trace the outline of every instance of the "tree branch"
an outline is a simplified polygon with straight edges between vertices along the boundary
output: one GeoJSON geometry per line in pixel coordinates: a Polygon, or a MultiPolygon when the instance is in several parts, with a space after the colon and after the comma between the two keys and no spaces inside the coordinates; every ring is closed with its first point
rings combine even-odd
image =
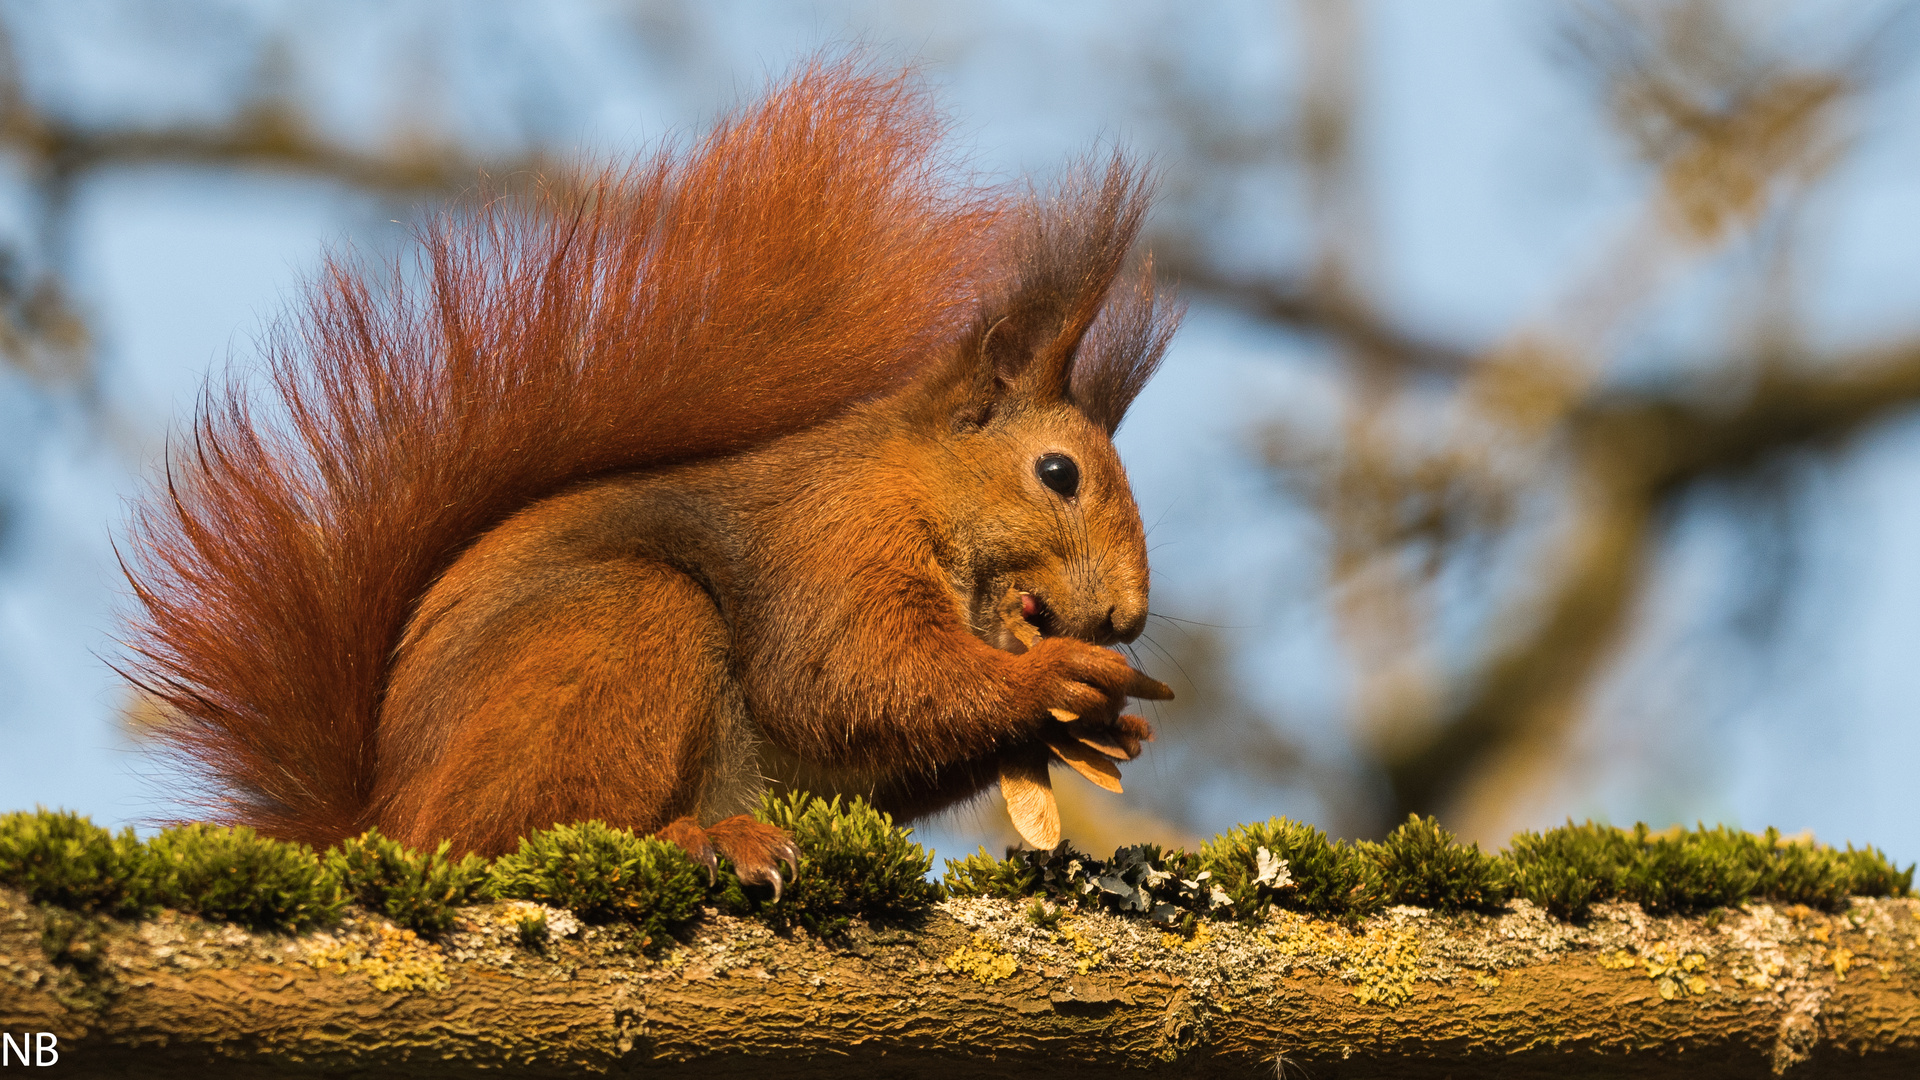
{"type": "Polygon", "coordinates": [[[1395,797],[1396,818],[1446,807],[1471,785],[1486,781],[1495,797],[1505,785],[1501,760],[1558,738],[1577,717],[1582,694],[1623,634],[1658,532],[1653,522],[1696,484],[1752,470],[1775,458],[1839,442],[1920,404],[1920,340],[1844,356],[1760,368],[1763,374],[1731,403],[1721,396],[1619,392],[1598,398],[1576,413],[1570,422],[1577,508],[1549,584],[1529,597],[1528,610],[1509,622],[1527,630],[1499,645],[1480,666],[1440,723],[1396,748],[1385,763],[1395,797]]]}
{"type": "Polygon", "coordinates": [[[1452,377],[1462,375],[1473,366],[1474,356],[1468,350],[1419,336],[1399,328],[1359,300],[1290,280],[1229,275],[1211,268],[1200,260],[1156,254],[1157,266],[1184,291],[1206,293],[1257,317],[1268,319],[1308,334],[1325,336],[1360,353],[1389,361],[1415,373],[1452,377]]]}
{"type": "Polygon", "coordinates": [[[1297,1064],[1314,1076],[1612,1076],[1629,1063],[1637,1076],[1895,1076],[1920,1070],[1920,903],[1859,899],[1841,916],[1755,905],[1719,920],[1645,917],[1635,905],[1603,905],[1585,927],[1553,922],[1524,902],[1497,916],[1434,916],[1406,907],[1350,928],[1281,912],[1258,924],[1208,923],[1190,940],[1117,915],[1069,913],[1053,930],[1035,926],[1017,906],[994,900],[948,900],[913,929],[857,929],[834,942],[776,934],[761,922],[710,917],[664,955],[649,959],[607,927],[554,938],[537,953],[518,944],[510,906],[465,909],[460,929],[436,946],[408,940],[364,914],[327,934],[290,939],[171,915],[138,924],[81,921],[0,893],[0,1031],[54,1033],[62,1066],[91,1074],[305,1076],[342,1073],[420,1077],[593,1075],[640,1070],[659,1076],[1110,1076],[1118,1069],[1188,1077],[1269,1075],[1297,1064]]]}
{"type": "MultiPolygon", "coordinates": [[[[147,130],[88,130],[17,106],[0,123],[0,142],[57,174],[69,176],[99,168],[167,164],[269,167],[333,179],[377,192],[436,192],[474,183],[486,172],[488,162],[464,154],[452,146],[420,142],[399,146],[387,153],[367,153],[318,137],[297,111],[272,101],[248,109],[222,125],[187,125],[147,130]]],[[[545,159],[535,155],[502,165],[509,170],[540,169],[545,159]]]]}

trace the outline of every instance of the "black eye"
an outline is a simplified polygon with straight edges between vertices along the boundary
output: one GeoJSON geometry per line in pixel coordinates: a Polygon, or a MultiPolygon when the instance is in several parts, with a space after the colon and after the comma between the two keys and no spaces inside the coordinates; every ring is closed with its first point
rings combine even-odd
{"type": "Polygon", "coordinates": [[[1080,479],[1079,470],[1075,462],[1065,455],[1050,454],[1042,457],[1035,464],[1035,474],[1044,485],[1064,497],[1073,498],[1077,493],[1080,479]]]}

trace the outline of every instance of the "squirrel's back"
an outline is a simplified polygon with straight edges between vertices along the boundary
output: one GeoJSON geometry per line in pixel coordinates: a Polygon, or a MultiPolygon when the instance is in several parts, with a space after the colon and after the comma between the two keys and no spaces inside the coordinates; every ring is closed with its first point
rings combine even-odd
{"type": "Polygon", "coordinates": [[[878,77],[847,63],[814,66],[686,151],[442,218],[425,230],[416,268],[393,268],[376,279],[331,261],[265,357],[272,388],[264,414],[239,384],[209,392],[184,453],[172,460],[165,487],[138,509],[129,575],[138,599],[127,674],[169,717],[160,737],[205,783],[204,806],[213,816],[286,838],[324,844],[365,827],[373,773],[374,731],[393,651],[412,606],[466,545],[515,511],[593,475],[733,452],[815,423],[898,383],[965,327],[986,263],[1000,198],[959,181],[938,153],[943,123],[910,77],[878,77]]]}

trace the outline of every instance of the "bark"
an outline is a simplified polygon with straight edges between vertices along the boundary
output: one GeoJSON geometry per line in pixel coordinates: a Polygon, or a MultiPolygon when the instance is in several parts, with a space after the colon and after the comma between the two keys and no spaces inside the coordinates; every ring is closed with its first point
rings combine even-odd
{"type": "Polygon", "coordinates": [[[1523,902],[1496,916],[1439,916],[1404,907],[1351,927],[1282,913],[1256,924],[1208,924],[1186,940],[1133,918],[1068,912],[1052,927],[1037,926],[1017,904],[949,900],[910,927],[860,927],[832,941],[711,914],[654,957],[636,954],[624,929],[579,927],[564,912],[548,912],[551,940],[530,951],[514,931],[530,905],[472,908],[444,942],[420,943],[363,914],[323,934],[295,938],[206,923],[169,913],[135,924],[79,919],[0,892],[0,1031],[56,1033],[61,1066],[74,1075],[459,1076],[479,1075],[820,1076],[1443,1076],[1912,1076],[1920,1073],[1920,901],[1861,900],[1839,915],[1758,905],[1708,918],[1650,918],[1633,905],[1603,906],[1583,927],[1554,922],[1523,902]]]}

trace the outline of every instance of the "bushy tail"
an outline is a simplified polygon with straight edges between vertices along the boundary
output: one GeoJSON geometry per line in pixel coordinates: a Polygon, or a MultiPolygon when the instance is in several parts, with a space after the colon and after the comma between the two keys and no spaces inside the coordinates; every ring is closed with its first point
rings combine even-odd
{"type": "Polygon", "coordinates": [[[206,784],[200,802],[210,815],[318,845],[362,830],[373,773],[374,729],[391,653],[412,605],[463,546],[516,509],[590,475],[728,452],[813,423],[902,379],[968,319],[999,197],[960,182],[939,148],[944,124],[910,76],[880,77],[846,63],[814,65],[690,149],[536,195],[496,200],[426,228],[417,266],[392,268],[375,283],[336,261],[326,266],[300,318],[274,336],[266,357],[272,390],[264,411],[241,385],[209,390],[186,453],[137,513],[128,574],[139,601],[127,675],[169,715],[160,737],[206,784]]]}

